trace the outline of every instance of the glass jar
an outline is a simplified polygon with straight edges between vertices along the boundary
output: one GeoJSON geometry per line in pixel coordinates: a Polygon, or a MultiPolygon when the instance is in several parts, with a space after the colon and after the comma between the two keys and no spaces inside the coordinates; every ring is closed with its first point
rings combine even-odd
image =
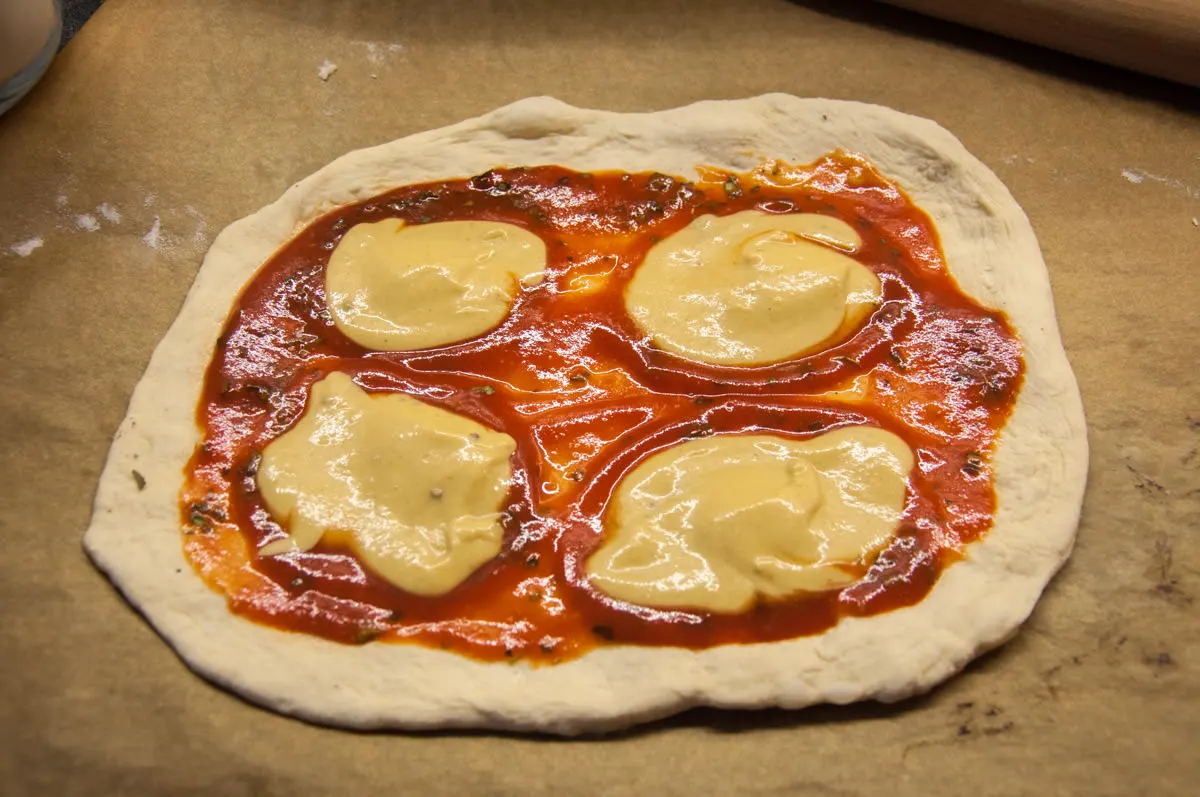
{"type": "Polygon", "coordinates": [[[56,54],[62,36],[62,19],[61,0],[0,0],[0,115],[5,112],[30,90],[46,70],[56,54]]]}

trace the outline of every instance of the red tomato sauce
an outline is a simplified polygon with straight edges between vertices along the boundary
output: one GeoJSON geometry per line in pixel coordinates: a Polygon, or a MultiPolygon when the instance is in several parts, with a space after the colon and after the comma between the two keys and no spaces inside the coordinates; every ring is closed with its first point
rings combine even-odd
{"type": "Polygon", "coordinates": [[[495,170],[474,178],[406,187],[333,211],[313,222],[264,264],[240,294],[213,351],[196,417],[203,437],[186,470],[180,501],[185,554],[208,584],[227,596],[230,611],[264,624],[346,643],[411,641],[486,660],[560,661],[611,644],[702,647],[788,639],[823,632],[848,615],[872,615],[919,602],[967,545],[988,532],[995,505],[989,458],[1021,385],[1023,368],[1019,341],[1003,315],[966,297],[948,273],[933,223],[900,189],[858,156],[838,152],[805,167],[772,162],[744,175],[705,169],[701,181],[687,182],[659,174],[579,173],[555,166],[495,170]],[[890,545],[846,589],[759,603],[749,612],[662,611],[620,603],[587,586],[582,566],[602,540],[607,506],[622,476],[651,454],[690,437],[755,432],[805,439],[842,426],[877,425],[902,437],[916,454],[899,531],[890,545]],[[312,384],[334,370],[349,373],[368,392],[400,391],[503,431],[515,440],[514,481],[503,510],[504,542],[501,553],[449,593],[436,599],[408,594],[387,582],[340,545],[326,539],[310,552],[258,558],[253,551],[282,531],[256,489],[255,474],[262,449],[300,419],[312,384]],[[855,259],[879,275],[884,301],[852,336],[817,353],[761,367],[721,367],[692,362],[653,347],[624,311],[623,290],[649,248],[701,215],[751,210],[831,214],[855,227],[864,242],[855,259]],[[417,224],[458,219],[513,223],[542,237],[548,250],[545,282],[521,291],[508,318],[495,330],[467,342],[415,352],[373,352],[354,344],[335,328],[324,305],[324,277],[331,250],[352,225],[388,218],[417,224]],[[821,395],[854,383],[866,391],[861,401],[847,401],[821,395]]]}

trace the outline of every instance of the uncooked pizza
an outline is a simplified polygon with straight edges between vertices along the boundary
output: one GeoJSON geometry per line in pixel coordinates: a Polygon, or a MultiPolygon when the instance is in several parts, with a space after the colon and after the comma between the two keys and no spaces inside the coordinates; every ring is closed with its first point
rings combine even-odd
{"type": "Polygon", "coordinates": [[[197,672],[269,707],[315,721],[361,728],[488,727],[570,733],[615,729],[698,705],[752,707],[899,699],[929,688],[1013,634],[1071,548],[1088,459],[1079,397],[1058,337],[1045,267],[1027,220],[1000,182],[936,124],[870,105],[772,95],[646,114],[588,112],[543,97],[343,158],[293,187],[276,203],[226,229],[211,248],[178,319],[154,355],[111,450],[85,543],[91,556],[197,672]]]}

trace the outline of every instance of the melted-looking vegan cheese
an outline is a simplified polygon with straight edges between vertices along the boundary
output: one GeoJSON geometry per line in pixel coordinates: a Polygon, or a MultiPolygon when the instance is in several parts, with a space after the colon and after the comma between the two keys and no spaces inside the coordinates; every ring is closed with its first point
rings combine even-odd
{"type": "Polygon", "coordinates": [[[652,247],[626,291],[626,308],[639,326],[659,346],[687,358],[720,365],[757,365],[793,357],[846,336],[878,305],[882,293],[879,279],[867,268],[846,254],[858,251],[861,241],[857,233],[843,221],[817,214],[781,215],[752,210],[721,216],[703,215],[679,232],[652,247]]]}
{"type": "Polygon", "coordinates": [[[329,259],[325,298],[334,323],[347,337],[366,348],[378,350],[412,350],[454,343],[476,337],[497,326],[506,317],[521,286],[541,282],[546,262],[545,245],[539,237],[514,225],[496,222],[456,221],[411,225],[395,218],[356,225],[342,238],[329,259]]]}
{"type": "Polygon", "coordinates": [[[510,457],[515,447],[513,439],[468,419],[401,394],[368,395],[345,374],[334,372],[313,386],[308,411],[294,427],[265,447],[257,483],[272,516],[290,525],[289,535],[262,546],[260,556],[310,549],[325,535],[340,537],[387,580],[400,588],[419,595],[441,595],[451,590],[501,549],[500,506],[511,483],[510,457]]]}
{"type": "Polygon", "coordinates": [[[736,612],[746,610],[759,595],[773,598],[842,587],[858,579],[838,565],[860,565],[885,545],[895,532],[903,511],[906,484],[914,460],[910,448],[895,434],[872,427],[849,427],[802,441],[767,435],[723,436],[685,442],[653,455],[627,475],[618,487],[607,539],[587,564],[591,583],[618,600],[645,606],[736,612]]]}

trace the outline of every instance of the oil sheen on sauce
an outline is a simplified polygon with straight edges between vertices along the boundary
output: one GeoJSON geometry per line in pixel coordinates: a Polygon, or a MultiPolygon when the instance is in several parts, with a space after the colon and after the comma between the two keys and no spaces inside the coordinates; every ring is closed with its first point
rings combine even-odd
{"type": "Polygon", "coordinates": [[[186,469],[180,507],[185,554],[208,585],[227,595],[230,611],[267,625],[350,643],[410,641],[486,660],[562,661],[601,645],[627,644],[689,647],[781,640],[820,633],[845,616],[872,615],[919,602],[967,544],[987,533],[995,504],[989,457],[1023,380],[1020,344],[1004,316],[967,298],[948,274],[933,224],[900,189],[858,156],[839,151],[805,167],[771,161],[745,175],[706,169],[694,183],[660,174],[580,173],[553,166],[494,170],[475,178],[404,187],[321,216],[277,252],[243,289],[213,350],[196,416],[203,437],[186,469]],[[845,589],[760,603],[741,615],[656,610],[619,603],[584,584],[583,564],[602,539],[607,504],[622,476],[654,452],[691,437],[754,432],[799,439],[856,423],[882,427],[902,437],[916,454],[898,534],[855,583],[845,589]],[[311,384],[333,371],[346,372],[368,391],[400,391],[468,417],[515,438],[514,482],[505,502],[503,551],[448,594],[433,599],[406,594],[365,567],[345,548],[325,540],[311,551],[261,558],[253,553],[265,538],[281,533],[256,488],[255,475],[262,449],[301,417],[311,384]],[[649,248],[701,215],[749,211],[830,214],[854,226],[864,243],[854,257],[880,277],[883,301],[854,334],[830,348],[796,359],[755,367],[715,366],[692,362],[652,347],[624,311],[622,292],[649,248]],[[414,352],[369,352],[338,333],[325,307],[324,272],[333,247],[352,225],[391,217],[415,224],[452,220],[506,221],[542,237],[549,253],[546,280],[520,292],[507,319],[489,333],[467,342],[414,352]],[[853,385],[862,392],[856,401],[828,395],[853,385]]]}

